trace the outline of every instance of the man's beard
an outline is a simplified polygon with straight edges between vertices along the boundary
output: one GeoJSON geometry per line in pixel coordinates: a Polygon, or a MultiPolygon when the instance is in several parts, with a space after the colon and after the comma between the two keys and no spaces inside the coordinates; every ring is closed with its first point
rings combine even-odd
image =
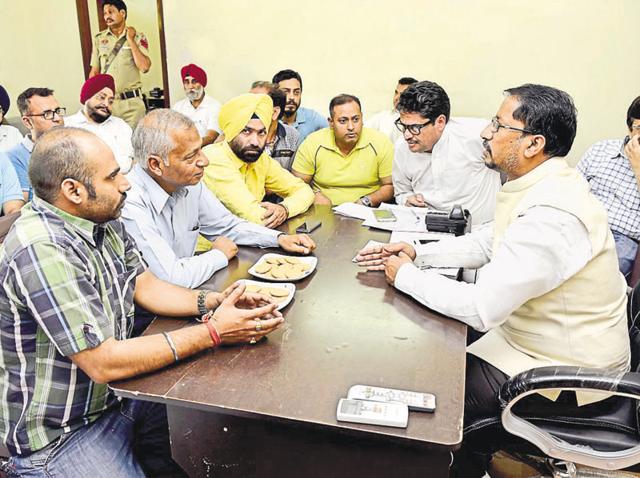
{"type": "Polygon", "coordinates": [[[204,88],[200,87],[193,90],[186,91],[186,95],[189,100],[193,102],[194,101],[196,101],[200,99],[204,96],[204,88]]]}
{"type": "Polygon", "coordinates": [[[88,115],[94,122],[98,123],[102,123],[106,121],[111,116],[111,112],[107,110],[100,110],[92,108],[87,108],[88,110],[88,115]],[[106,117],[105,115],[106,112],[106,117]]]}
{"type": "Polygon", "coordinates": [[[296,113],[299,108],[299,104],[297,104],[294,102],[287,102],[285,106],[284,115],[284,116],[289,117],[290,117],[296,114],[296,113]],[[289,111],[286,107],[290,105],[293,105],[295,108],[293,110],[289,111]]]}
{"type": "Polygon", "coordinates": [[[514,151],[510,151],[506,156],[502,165],[503,166],[498,166],[494,159],[492,155],[493,153],[491,149],[486,140],[483,143],[484,150],[483,160],[486,167],[497,172],[506,174],[508,178],[510,173],[517,170],[518,164],[518,156],[514,151]]]}
{"type": "Polygon", "coordinates": [[[230,148],[236,156],[244,162],[249,163],[253,163],[257,161],[260,157],[264,151],[264,147],[243,147],[236,143],[234,138],[229,144],[230,148]]]}

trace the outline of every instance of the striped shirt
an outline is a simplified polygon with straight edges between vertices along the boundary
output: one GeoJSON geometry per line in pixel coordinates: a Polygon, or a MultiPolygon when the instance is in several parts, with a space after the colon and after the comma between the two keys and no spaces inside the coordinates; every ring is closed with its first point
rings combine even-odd
{"type": "Polygon", "coordinates": [[[300,143],[300,136],[297,130],[291,126],[278,122],[277,127],[275,141],[271,144],[267,143],[265,147],[267,154],[280,163],[283,168],[291,172],[291,167],[295,158],[295,154],[300,143]]]}
{"type": "Polygon", "coordinates": [[[120,220],[99,225],[64,212],[36,197],[24,209],[5,240],[0,259],[0,435],[12,455],[28,455],[44,447],[64,433],[72,431],[95,420],[117,400],[104,384],[96,384],[68,358],[73,354],[96,347],[108,338],[125,339],[133,325],[133,297],[136,277],[146,269],[142,258],[120,220]]]}
{"type": "Polygon", "coordinates": [[[616,140],[605,140],[596,143],[589,148],[576,167],[580,171],[590,184],[592,193],[601,201],[607,211],[610,229],[626,236],[636,241],[640,240],[640,193],[637,180],[628,158],[624,155],[623,139],[616,140]]]}

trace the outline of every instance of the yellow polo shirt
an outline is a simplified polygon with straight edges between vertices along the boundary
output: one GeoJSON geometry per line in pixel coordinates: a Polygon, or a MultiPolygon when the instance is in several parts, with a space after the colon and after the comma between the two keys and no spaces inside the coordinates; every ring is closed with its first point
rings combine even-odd
{"type": "Polygon", "coordinates": [[[343,155],[336,145],[333,130],[328,128],[317,131],[308,136],[298,149],[292,169],[301,174],[313,176],[311,184],[314,191],[319,191],[330,199],[333,204],[337,205],[347,202],[355,202],[361,197],[371,193],[379,189],[381,185],[380,178],[391,177],[394,151],[392,143],[386,136],[376,130],[364,127],[358,142],[348,155],[343,155]]]}
{"type": "MultiPolygon", "coordinates": [[[[232,151],[225,141],[204,147],[203,151],[210,161],[204,172],[203,182],[232,213],[251,222],[262,224],[262,217],[266,210],[259,205],[267,191],[278,195],[284,198],[282,202],[289,212],[289,217],[293,217],[307,210],[314,201],[314,194],[309,186],[286,170],[266,153],[262,154],[255,163],[247,163],[238,158],[232,151]]],[[[200,238],[197,251],[210,249],[210,243],[200,238]]]]}

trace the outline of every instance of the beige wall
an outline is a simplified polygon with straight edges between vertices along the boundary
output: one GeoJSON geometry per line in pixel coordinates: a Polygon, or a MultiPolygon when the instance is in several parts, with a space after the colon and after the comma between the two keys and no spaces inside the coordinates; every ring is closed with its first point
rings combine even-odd
{"type": "Polygon", "coordinates": [[[209,77],[208,93],[222,101],[246,90],[255,79],[269,79],[278,69],[290,67],[301,72],[304,82],[303,103],[326,114],[328,101],[335,94],[346,92],[357,94],[363,102],[365,116],[389,106],[397,77],[408,75],[439,82],[450,93],[453,115],[491,117],[497,109],[504,88],[527,82],[545,83],[564,89],[573,96],[579,111],[579,130],[572,154],[574,162],[590,143],[602,138],[624,136],[626,109],[633,98],[640,94],[640,63],[632,47],[640,40],[637,22],[640,17],[640,0],[417,0],[401,3],[384,0],[283,0],[269,4],[247,0],[164,0],[170,90],[173,103],[183,95],[178,70],[184,63],[193,62],[205,67],[209,77]]]}
{"type": "Polygon", "coordinates": [[[79,92],[84,79],[82,57],[78,29],[75,0],[19,0],[0,0],[0,17],[2,25],[0,29],[0,82],[10,94],[12,105],[8,117],[19,117],[16,101],[17,96],[28,87],[48,87],[55,90],[55,95],[61,105],[67,107],[69,113],[74,113],[79,107],[79,92]]]}
{"type": "MultiPolygon", "coordinates": [[[[269,79],[277,69],[291,67],[302,72],[305,89],[303,103],[324,113],[329,99],[340,91],[360,95],[366,116],[389,105],[396,78],[406,75],[437,81],[446,88],[452,100],[453,115],[491,117],[497,108],[503,88],[529,81],[555,85],[571,93],[579,109],[579,132],[572,155],[574,162],[589,144],[601,138],[625,135],[624,115],[631,100],[640,93],[640,64],[632,48],[640,39],[636,24],[640,14],[640,1],[634,0],[416,0],[399,8],[388,0],[325,0],[321,2],[282,0],[273,6],[248,0],[164,0],[170,90],[174,102],[183,96],[178,69],[192,60],[205,68],[209,76],[208,93],[223,101],[246,90],[255,79],[269,79]]],[[[59,101],[73,112],[79,107],[78,92],[84,79],[74,0],[0,0],[3,27],[0,31],[0,82],[9,90],[13,101],[26,86],[48,86],[54,88],[59,101]]],[[[130,23],[149,37],[152,71],[143,77],[145,89],[161,85],[159,40],[157,34],[155,0],[129,0],[130,23]]],[[[88,0],[94,26],[95,1],[88,0]]],[[[13,106],[10,116],[17,115],[13,106]]]]}

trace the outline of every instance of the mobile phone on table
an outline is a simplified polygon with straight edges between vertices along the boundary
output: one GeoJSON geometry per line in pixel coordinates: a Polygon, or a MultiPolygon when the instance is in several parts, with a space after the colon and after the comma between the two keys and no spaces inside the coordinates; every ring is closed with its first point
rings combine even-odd
{"type": "Polygon", "coordinates": [[[396,221],[396,217],[394,213],[390,210],[382,209],[377,209],[373,211],[373,212],[375,219],[379,222],[394,222],[396,221]]]}
{"type": "Polygon", "coordinates": [[[310,233],[316,229],[322,224],[320,220],[314,219],[308,219],[295,229],[297,233],[303,233],[307,234],[310,233]]]}

